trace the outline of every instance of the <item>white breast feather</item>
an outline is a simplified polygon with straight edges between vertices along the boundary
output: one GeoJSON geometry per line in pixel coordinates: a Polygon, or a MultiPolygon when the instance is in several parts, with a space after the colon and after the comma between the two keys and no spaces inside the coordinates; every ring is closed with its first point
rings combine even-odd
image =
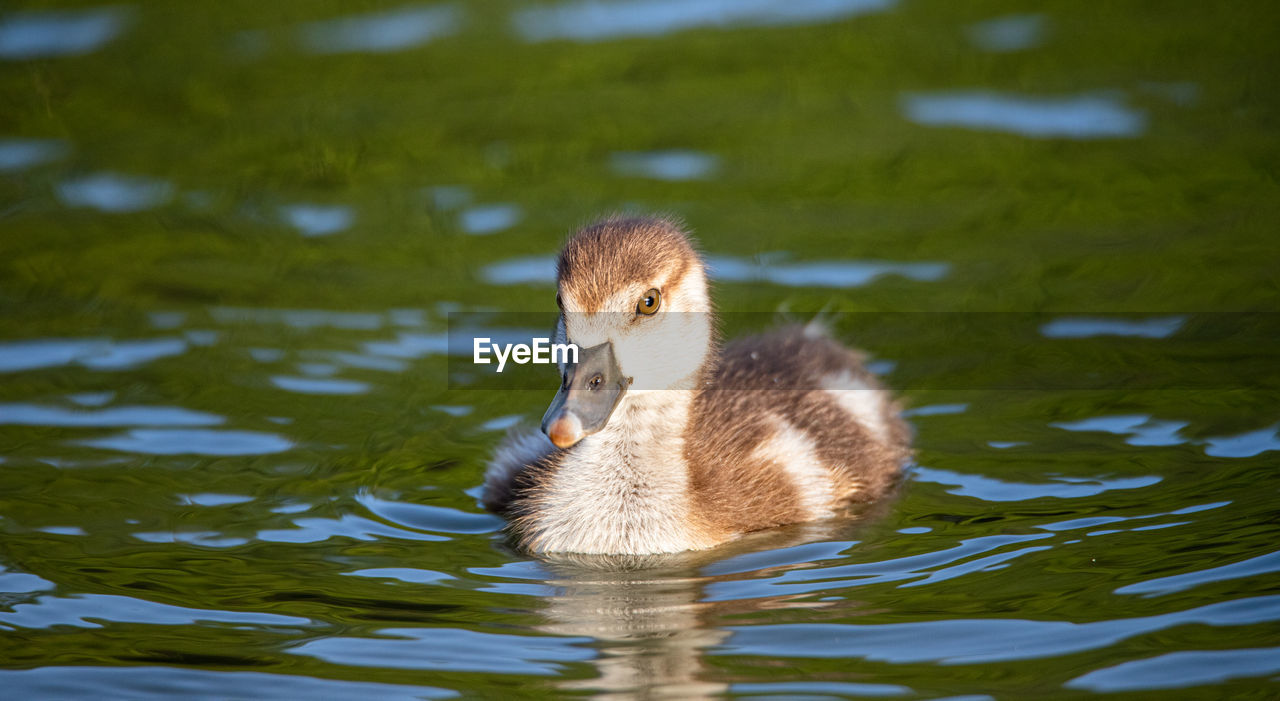
{"type": "MultiPolygon", "coordinates": [[[[709,547],[690,525],[688,470],[683,457],[683,440],[669,431],[655,428],[669,426],[672,412],[679,417],[668,396],[662,404],[628,396],[625,416],[615,416],[603,431],[585,439],[563,459],[543,498],[545,502],[528,525],[530,547],[542,552],[619,553],[664,553],[709,547]]],[[[659,394],[674,395],[677,390],[659,394]]]]}

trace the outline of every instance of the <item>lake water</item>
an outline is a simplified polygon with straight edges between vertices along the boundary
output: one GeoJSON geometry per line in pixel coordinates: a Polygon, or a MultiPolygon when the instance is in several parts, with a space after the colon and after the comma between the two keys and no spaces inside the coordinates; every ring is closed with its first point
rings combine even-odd
{"type": "Polygon", "coordinates": [[[869,1],[561,0],[531,4],[496,1],[434,4],[258,3],[32,4],[0,11],[0,684],[12,698],[492,698],[578,695],[827,698],[1275,697],[1280,694],[1280,376],[1277,366],[1280,196],[1280,13],[1274,4],[869,1]],[[476,500],[485,458],[510,426],[536,424],[554,392],[553,372],[528,368],[520,390],[495,390],[450,351],[451,316],[553,312],[550,258],[571,228],[609,211],[674,212],[700,235],[730,336],[824,313],[840,338],[864,348],[909,408],[917,459],[898,494],[853,519],[764,532],[709,552],[634,561],[530,557],[514,550],[476,500]]]}

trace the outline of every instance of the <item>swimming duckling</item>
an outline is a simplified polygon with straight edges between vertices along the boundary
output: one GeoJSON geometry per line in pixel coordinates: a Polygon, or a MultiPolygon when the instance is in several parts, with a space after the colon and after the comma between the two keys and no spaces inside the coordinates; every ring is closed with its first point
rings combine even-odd
{"type": "Polygon", "coordinates": [[[609,554],[655,554],[708,548],[754,530],[836,516],[852,503],[881,497],[895,482],[909,453],[909,432],[893,400],[862,365],[860,355],[833,341],[815,325],[786,327],[719,347],[703,262],[678,224],[659,218],[610,219],[578,231],[564,246],[557,263],[559,317],[555,341],[578,346],[577,363],[560,363],[562,384],[542,421],[542,432],[510,436],[498,449],[486,472],[483,501],[487,508],[507,516],[517,541],[531,551],[609,554]]]}

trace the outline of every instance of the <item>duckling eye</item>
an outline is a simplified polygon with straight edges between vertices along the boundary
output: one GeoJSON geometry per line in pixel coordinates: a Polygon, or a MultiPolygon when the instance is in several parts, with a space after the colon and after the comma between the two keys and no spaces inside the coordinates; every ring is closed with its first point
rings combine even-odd
{"type": "Polygon", "coordinates": [[[653,315],[658,309],[661,302],[661,294],[657,288],[648,290],[637,305],[637,313],[645,315],[653,315]]]}
{"type": "Polygon", "coordinates": [[[601,375],[597,374],[590,379],[588,383],[588,388],[593,391],[598,389],[602,383],[603,379],[601,375]]]}
{"type": "Polygon", "coordinates": [[[558,308],[563,309],[562,301],[562,297],[558,292],[555,299],[556,304],[558,308]]]}

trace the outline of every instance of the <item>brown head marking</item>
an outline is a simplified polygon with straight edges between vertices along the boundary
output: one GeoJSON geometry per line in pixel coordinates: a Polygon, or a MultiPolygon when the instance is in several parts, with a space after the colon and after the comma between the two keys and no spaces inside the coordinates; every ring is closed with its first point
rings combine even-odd
{"type": "Polygon", "coordinates": [[[665,274],[662,284],[667,288],[677,287],[692,260],[698,260],[698,255],[680,226],[671,220],[659,218],[637,217],[633,218],[610,218],[580,230],[571,237],[562,250],[557,263],[557,273],[560,289],[568,291],[582,308],[577,310],[588,313],[598,312],[611,295],[630,286],[650,286],[659,282],[656,278],[665,274]]]}

